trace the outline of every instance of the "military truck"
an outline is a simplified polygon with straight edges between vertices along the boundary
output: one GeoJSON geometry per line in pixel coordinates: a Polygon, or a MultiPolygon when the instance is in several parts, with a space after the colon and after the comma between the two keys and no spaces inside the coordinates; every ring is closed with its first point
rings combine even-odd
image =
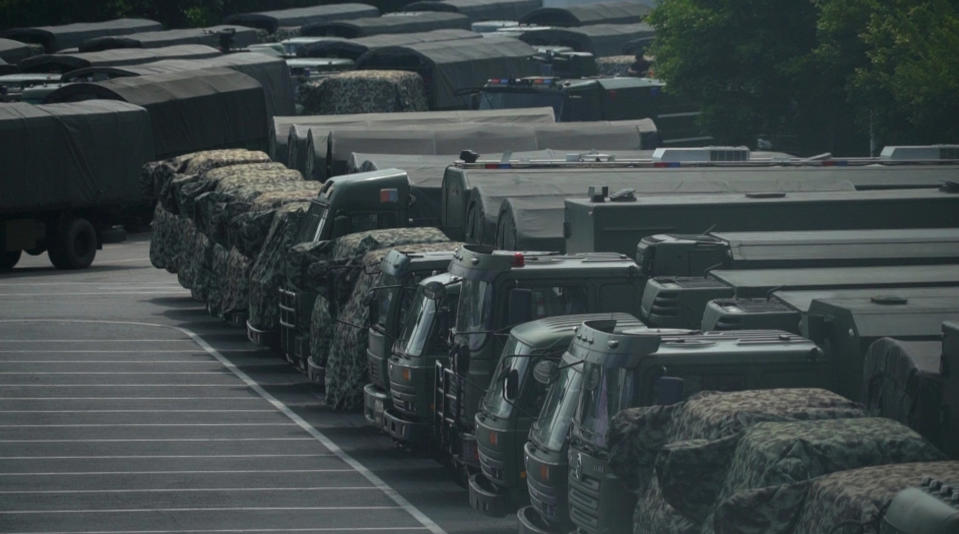
{"type": "Polygon", "coordinates": [[[383,429],[383,412],[391,406],[389,393],[390,388],[388,363],[393,345],[397,338],[406,316],[411,312],[416,290],[421,280],[445,272],[458,244],[451,242],[449,252],[428,252],[406,253],[394,248],[382,261],[380,285],[374,288],[374,297],[371,304],[371,324],[368,330],[368,344],[366,352],[369,376],[371,383],[364,387],[364,415],[369,423],[383,429]]]}
{"type": "MultiPolygon", "coordinates": [[[[326,181],[317,198],[311,201],[310,206],[299,227],[296,243],[308,243],[315,247],[337,237],[365,230],[409,226],[410,187],[406,173],[397,169],[385,169],[377,171],[340,176],[326,181]]],[[[302,352],[296,347],[302,347],[306,340],[295,332],[307,327],[309,308],[314,299],[307,295],[297,296],[295,289],[287,282],[281,290],[282,311],[287,317],[285,334],[280,338],[281,349],[288,358],[302,352]]],[[[303,261],[306,255],[299,253],[289,253],[284,260],[283,271],[287,279],[304,277],[308,262],[303,261]]],[[[247,324],[248,338],[259,344],[267,344],[273,333],[259,330],[247,324]]]]}
{"type": "Polygon", "coordinates": [[[696,124],[701,113],[697,106],[668,93],[664,82],[649,78],[621,77],[601,77],[565,79],[557,77],[525,77],[521,78],[495,78],[487,81],[479,95],[479,109],[502,109],[549,106],[554,109],[556,120],[562,122],[651,118],[657,124],[662,146],[698,146],[707,144],[713,139],[696,124]]]}
{"type": "Polygon", "coordinates": [[[438,431],[438,445],[462,475],[480,468],[474,432],[475,416],[505,342],[507,328],[535,319],[555,315],[602,312],[628,312],[635,311],[641,286],[636,265],[626,256],[615,254],[592,254],[569,256],[525,252],[495,251],[488,247],[466,245],[458,251],[448,271],[462,280],[449,364],[437,364],[434,423],[438,431]]]}
{"type": "Polygon", "coordinates": [[[857,267],[835,267],[813,268],[721,270],[710,271],[705,277],[656,277],[649,279],[643,294],[641,317],[650,327],[699,328],[708,301],[735,297],[748,298],[763,298],[774,290],[792,290],[872,288],[879,290],[883,288],[953,286],[959,285],[959,267],[955,264],[936,265],[892,265],[857,267]]]}
{"type": "Polygon", "coordinates": [[[614,332],[615,324],[593,321],[580,326],[568,351],[583,364],[583,384],[579,403],[572,419],[568,456],[570,518],[580,532],[591,533],[631,532],[635,496],[608,468],[608,433],[611,417],[623,409],[638,406],[672,404],[698,391],[796,387],[819,387],[827,380],[829,372],[828,361],[813,342],[790,333],[775,331],[710,332],[685,334],[655,333],[646,330],[614,332]]]}
{"type": "Polygon", "coordinates": [[[36,255],[47,251],[51,262],[57,269],[79,269],[89,267],[104,242],[123,234],[113,228],[140,209],[148,211],[149,193],[138,181],[141,166],[154,158],[154,144],[150,129],[150,116],[144,108],[123,102],[107,101],[89,101],[68,104],[36,105],[13,103],[0,106],[0,128],[4,133],[4,144],[0,156],[3,178],[0,182],[0,270],[11,269],[17,264],[23,252],[36,255]]]}
{"type": "Polygon", "coordinates": [[[886,229],[755,232],[715,232],[700,235],[658,234],[644,237],[637,246],[636,260],[645,274],[652,276],[670,275],[679,276],[696,276],[718,268],[726,269],[792,267],[817,267],[855,265],[954,263],[959,259],[959,228],[935,228],[907,229],[891,228],[886,229]]]}
{"type": "Polygon", "coordinates": [[[515,326],[511,330],[492,379],[475,417],[476,435],[481,471],[472,475],[469,480],[470,503],[473,508],[488,515],[502,516],[528,501],[527,477],[523,463],[523,448],[533,422],[543,405],[547,391],[546,386],[533,378],[533,371],[538,362],[548,360],[558,361],[565,352],[576,328],[586,320],[614,320],[622,328],[644,326],[635,317],[624,313],[599,314],[566,315],[545,318],[515,326]]]}
{"type": "Polygon", "coordinates": [[[564,231],[567,252],[583,252],[597,250],[633,253],[639,241],[649,235],[668,233],[700,233],[711,228],[720,230],[747,231],[906,228],[959,227],[959,193],[927,189],[900,190],[734,194],[635,197],[631,196],[606,197],[599,195],[586,199],[565,199],[564,231]]]}
{"type": "Polygon", "coordinates": [[[393,345],[388,365],[391,406],[384,414],[384,424],[387,431],[395,441],[405,446],[428,447],[432,442],[433,393],[435,388],[437,361],[445,365],[449,358],[450,340],[449,332],[455,317],[461,284],[458,278],[448,273],[443,273],[422,280],[418,285],[401,331],[393,345]]]}

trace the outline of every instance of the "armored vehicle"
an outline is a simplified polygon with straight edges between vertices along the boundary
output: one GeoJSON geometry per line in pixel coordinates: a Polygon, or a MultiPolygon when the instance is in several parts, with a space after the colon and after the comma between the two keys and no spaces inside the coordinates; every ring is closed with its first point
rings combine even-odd
{"type": "Polygon", "coordinates": [[[959,256],[959,228],[923,228],[919,229],[843,230],[757,232],[717,232],[701,235],[658,234],[645,237],[637,244],[636,260],[645,274],[652,276],[696,276],[717,268],[725,269],[791,267],[818,267],[852,265],[955,263],[959,256]]]}
{"type": "Polygon", "coordinates": [[[438,430],[439,444],[457,468],[476,470],[479,466],[474,432],[475,416],[505,342],[505,331],[512,326],[535,319],[556,315],[601,312],[630,312],[635,311],[641,286],[636,265],[626,257],[618,254],[591,254],[572,256],[500,251],[468,244],[458,251],[450,265],[449,272],[463,280],[453,333],[450,363],[437,367],[437,388],[435,396],[435,425],[438,430]]]}
{"type": "Polygon", "coordinates": [[[608,470],[608,433],[611,417],[623,409],[637,406],[672,404],[698,391],[796,387],[819,387],[828,377],[828,362],[818,347],[809,340],[785,332],[767,331],[712,332],[683,334],[657,333],[641,330],[615,333],[613,324],[594,321],[580,327],[569,348],[570,355],[583,362],[583,385],[578,406],[573,416],[568,455],[570,517],[580,532],[594,533],[631,532],[631,518],[636,499],[622,481],[608,470]]]}
{"type": "Polygon", "coordinates": [[[534,370],[540,361],[558,361],[566,350],[576,327],[588,320],[614,320],[622,328],[644,326],[635,317],[624,313],[566,315],[545,318],[515,326],[511,330],[492,379],[475,417],[477,446],[479,454],[481,472],[473,474],[469,481],[471,507],[489,515],[502,516],[529,499],[526,484],[527,476],[523,462],[523,448],[532,423],[542,408],[547,392],[546,385],[534,379],[534,370]]]}
{"type": "Polygon", "coordinates": [[[656,277],[649,280],[643,293],[642,318],[650,326],[699,328],[707,303],[713,299],[744,298],[762,298],[774,290],[792,289],[790,290],[877,288],[959,286],[959,268],[954,264],[928,265],[806,268],[779,269],[713,270],[704,277],[656,277]]]}
{"type": "Polygon", "coordinates": [[[435,386],[437,361],[445,366],[449,356],[449,332],[455,318],[460,289],[460,280],[447,272],[424,279],[420,282],[404,320],[403,327],[393,346],[388,366],[391,408],[384,413],[384,424],[388,433],[399,443],[411,446],[430,446],[432,433],[433,397],[435,386]]]}
{"type": "Polygon", "coordinates": [[[537,106],[551,106],[554,110],[557,121],[565,122],[576,121],[619,120],[645,118],[653,119],[657,126],[662,146],[696,146],[708,143],[713,139],[696,124],[700,113],[698,107],[666,92],[664,83],[656,79],[627,77],[593,78],[526,77],[522,78],[495,78],[487,81],[479,95],[479,109],[504,109],[537,106]]]}
{"type": "Polygon", "coordinates": [[[668,233],[699,233],[711,228],[723,231],[747,231],[906,228],[959,227],[959,193],[926,189],[903,190],[735,194],[605,198],[601,195],[590,199],[566,199],[564,230],[567,252],[582,252],[595,250],[633,253],[639,241],[649,235],[668,233]]]}
{"type": "Polygon", "coordinates": [[[369,422],[378,427],[383,428],[383,412],[390,407],[388,365],[392,349],[406,317],[411,313],[416,290],[423,279],[445,272],[453,256],[453,252],[460,244],[450,242],[450,251],[436,252],[404,253],[396,248],[384,257],[381,267],[380,285],[374,288],[374,297],[371,304],[371,325],[368,330],[368,344],[366,352],[369,376],[371,383],[364,387],[364,415],[369,422]]]}
{"type": "Polygon", "coordinates": [[[821,346],[833,365],[832,375],[837,383],[832,389],[856,401],[863,399],[863,368],[866,351],[872,343],[882,337],[890,337],[905,341],[936,340],[940,338],[942,321],[959,321],[959,299],[953,292],[945,291],[939,296],[914,296],[900,295],[895,291],[879,291],[871,297],[849,297],[817,298],[810,304],[802,330],[804,334],[821,346]]]}

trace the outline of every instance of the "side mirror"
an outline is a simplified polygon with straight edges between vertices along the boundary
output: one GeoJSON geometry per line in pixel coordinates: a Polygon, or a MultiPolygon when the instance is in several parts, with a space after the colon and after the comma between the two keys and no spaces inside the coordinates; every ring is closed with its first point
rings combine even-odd
{"type": "Polygon", "coordinates": [[[554,360],[541,360],[533,367],[533,374],[534,378],[537,382],[547,386],[558,379],[559,375],[559,366],[554,360]]]}
{"type": "Polygon", "coordinates": [[[516,369],[512,369],[505,378],[504,397],[507,401],[516,401],[519,395],[519,374],[516,369]]]}
{"type": "Polygon", "coordinates": [[[513,326],[532,320],[532,293],[531,289],[514,288],[510,290],[508,298],[508,325],[513,326]]]}
{"type": "Polygon", "coordinates": [[[654,388],[655,404],[662,405],[668,405],[680,402],[683,398],[684,385],[684,381],[681,377],[662,376],[657,378],[654,384],[654,388]]]}
{"type": "Polygon", "coordinates": [[[444,301],[446,294],[446,286],[440,282],[434,281],[427,283],[424,287],[424,295],[428,298],[435,301],[444,301]]]}

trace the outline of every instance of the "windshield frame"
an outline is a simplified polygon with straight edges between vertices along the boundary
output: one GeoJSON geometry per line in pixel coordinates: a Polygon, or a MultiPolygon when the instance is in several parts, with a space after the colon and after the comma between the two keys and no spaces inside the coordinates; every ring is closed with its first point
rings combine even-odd
{"type": "Polygon", "coordinates": [[[483,410],[488,414],[496,418],[505,419],[510,417],[516,404],[522,402],[527,383],[532,376],[532,368],[539,359],[545,356],[526,343],[511,335],[504,346],[499,363],[482,402],[483,410]],[[517,371],[519,377],[517,394],[514,399],[507,399],[505,384],[509,374],[513,370],[517,371]]]}
{"type": "Polygon", "coordinates": [[[597,363],[585,363],[583,385],[578,405],[572,421],[572,433],[577,439],[597,448],[606,449],[608,442],[608,433],[612,418],[623,409],[634,406],[637,397],[635,369],[617,366],[607,366],[597,363]],[[589,387],[593,380],[597,381],[594,387],[589,387]]]}
{"type": "Polygon", "coordinates": [[[373,308],[375,311],[375,317],[371,318],[370,324],[379,331],[385,333],[390,331],[395,323],[394,318],[398,315],[397,311],[402,308],[402,304],[398,299],[403,299],[401,294],[404,289],[401,285],[401,280],[394,276],[384,272],[381,275],[377,286],[372,289],[374,293],[373,298],[376,304],[373,308]],[[392,308],[395,302],[400,303],[396,310],[392,308]]]}
{"type": "Polygon", "coordinates": [[[569,432],[573,414],[578,405],[579,395],[583,384],[582,361],[567,352],[563,355],[559,377],[549,386],[541,411],[531,427],[529,437],[540,448],[560,453],[568,444],[567,437],[569,432]]]}
{"type": "Polygon", "coordinates": [[[410,357],[421,357],[427,349],[435,324],[440,303],[426,295],[424,287],[418,286],[411,302],[409,312],[400,330],[395,343],[394,352],[410,357]]]}
{"type": "Polygon", "coordinates": [[[481,350],[490,337],[493,315],[493,282],[488,280],[465,277],[462,279],[454,326],[454,334],[461,339],[465,339],[466,343],[470,350],[475,351],[481,350]]]}

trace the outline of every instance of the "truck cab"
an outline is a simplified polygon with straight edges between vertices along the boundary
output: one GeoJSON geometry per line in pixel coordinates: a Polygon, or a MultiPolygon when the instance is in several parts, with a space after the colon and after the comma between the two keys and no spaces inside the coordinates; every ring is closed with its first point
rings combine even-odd
{"type": "Polygon", "coordinates": [[[435,380],[436,362],[447,362],[449,355],[449,332],[454,319],[460,292],[460,279],[448,273],[442,273],[424,279],[418,284],[400,333],[392,346],[388,367],[389,388],[391,407],[384,412],[384,426],[393,439],[402,444],[412,446],[428,445],[432,434],[433,394],[435,380]]]}
{"type": "Polygon", "coordinates": [[[368,422],[378,427],[383,427],[383,412],[390,407],[388,364],[391,350],[403,325],[403,320],[411,311],[419,281],[446,271],[448,265],[452,258],[455,244],[450,243],[451,251],[407,253],[397,249],[390,251],[382,260],[380,284],[374,290],[374,297],[371,304],[370,326],[368,330],[368,345],[366,351],[368,370],[371,383],[364,387],[364,414],[368,422]]]}
{"type": "MultiPolygon", "coordinates": [[[[308,355],[309,320],[316,294],[316,288],[304,287],[309,265],[315,261],[324,258],[323,244],[343,235],[369,230],[409,226],[410,185],[406,173],[396,168],[339,176],[326,181],[317,198],[311,200],[307,213],[301,221],[296,245],[286,254],[282,271],[285,279],[279,290],[280,324],[280,349],[288,361],[305,370],[308,355]]],[[[264,332],[256,332],[256,337],[264,338],[264,332]]]]}
{"type": "Polygon", "coordinates": [[[617,324],[638,327],[644,326],[634,317],[625,313],[606,313],[554,316],[522,324],[512,328],[489,386],[475,418],[477,444],[481,471],[472,475],[469,481],[471,507],[488,515],[503,516],[528,500],[525,469],[523,465],[523,449],[530,427],[542,407],[547,391],[547,385],[534,379],[534,370],[540,361],[558,361],[567,348],[576,327],[586,320],[616,320],[617,324]]]}
{"type": "Polygon", "coordinates": [[[632,515],[636,497],[608,467],[608,432],[612,417],[623,409],[640,406],[672,404],[702,390],[727,391],[789,387],[821,387],[829,378],[829,364],[820,349],[808,339],[781,331],[704,332],[658,331],[645,329],[616,332],[608,322],[586,322],[578,330],[568,349],[574,360],[582,362],[583,381],[578,405],[572,417],[568,458],[570,518],[580,533],[632,533],[632,515]]]}
{"type": "Polygon", "coordinates": [[[479,469],[479,459],[474,436],[475,416],[506,341],[508,328],[541,317],[579,313],[610,312],[630,312],[636,310],[642,283],[635,263],[624,255],[603,253],[563,256],[548,253],[501,251],[477,245],[466,245],[458,251],[450,265],[450,273],[462,280],[449,364],[438,367],[434,425],[439,429],[439,443],[457,468],[474,472],[479,469]]]}

